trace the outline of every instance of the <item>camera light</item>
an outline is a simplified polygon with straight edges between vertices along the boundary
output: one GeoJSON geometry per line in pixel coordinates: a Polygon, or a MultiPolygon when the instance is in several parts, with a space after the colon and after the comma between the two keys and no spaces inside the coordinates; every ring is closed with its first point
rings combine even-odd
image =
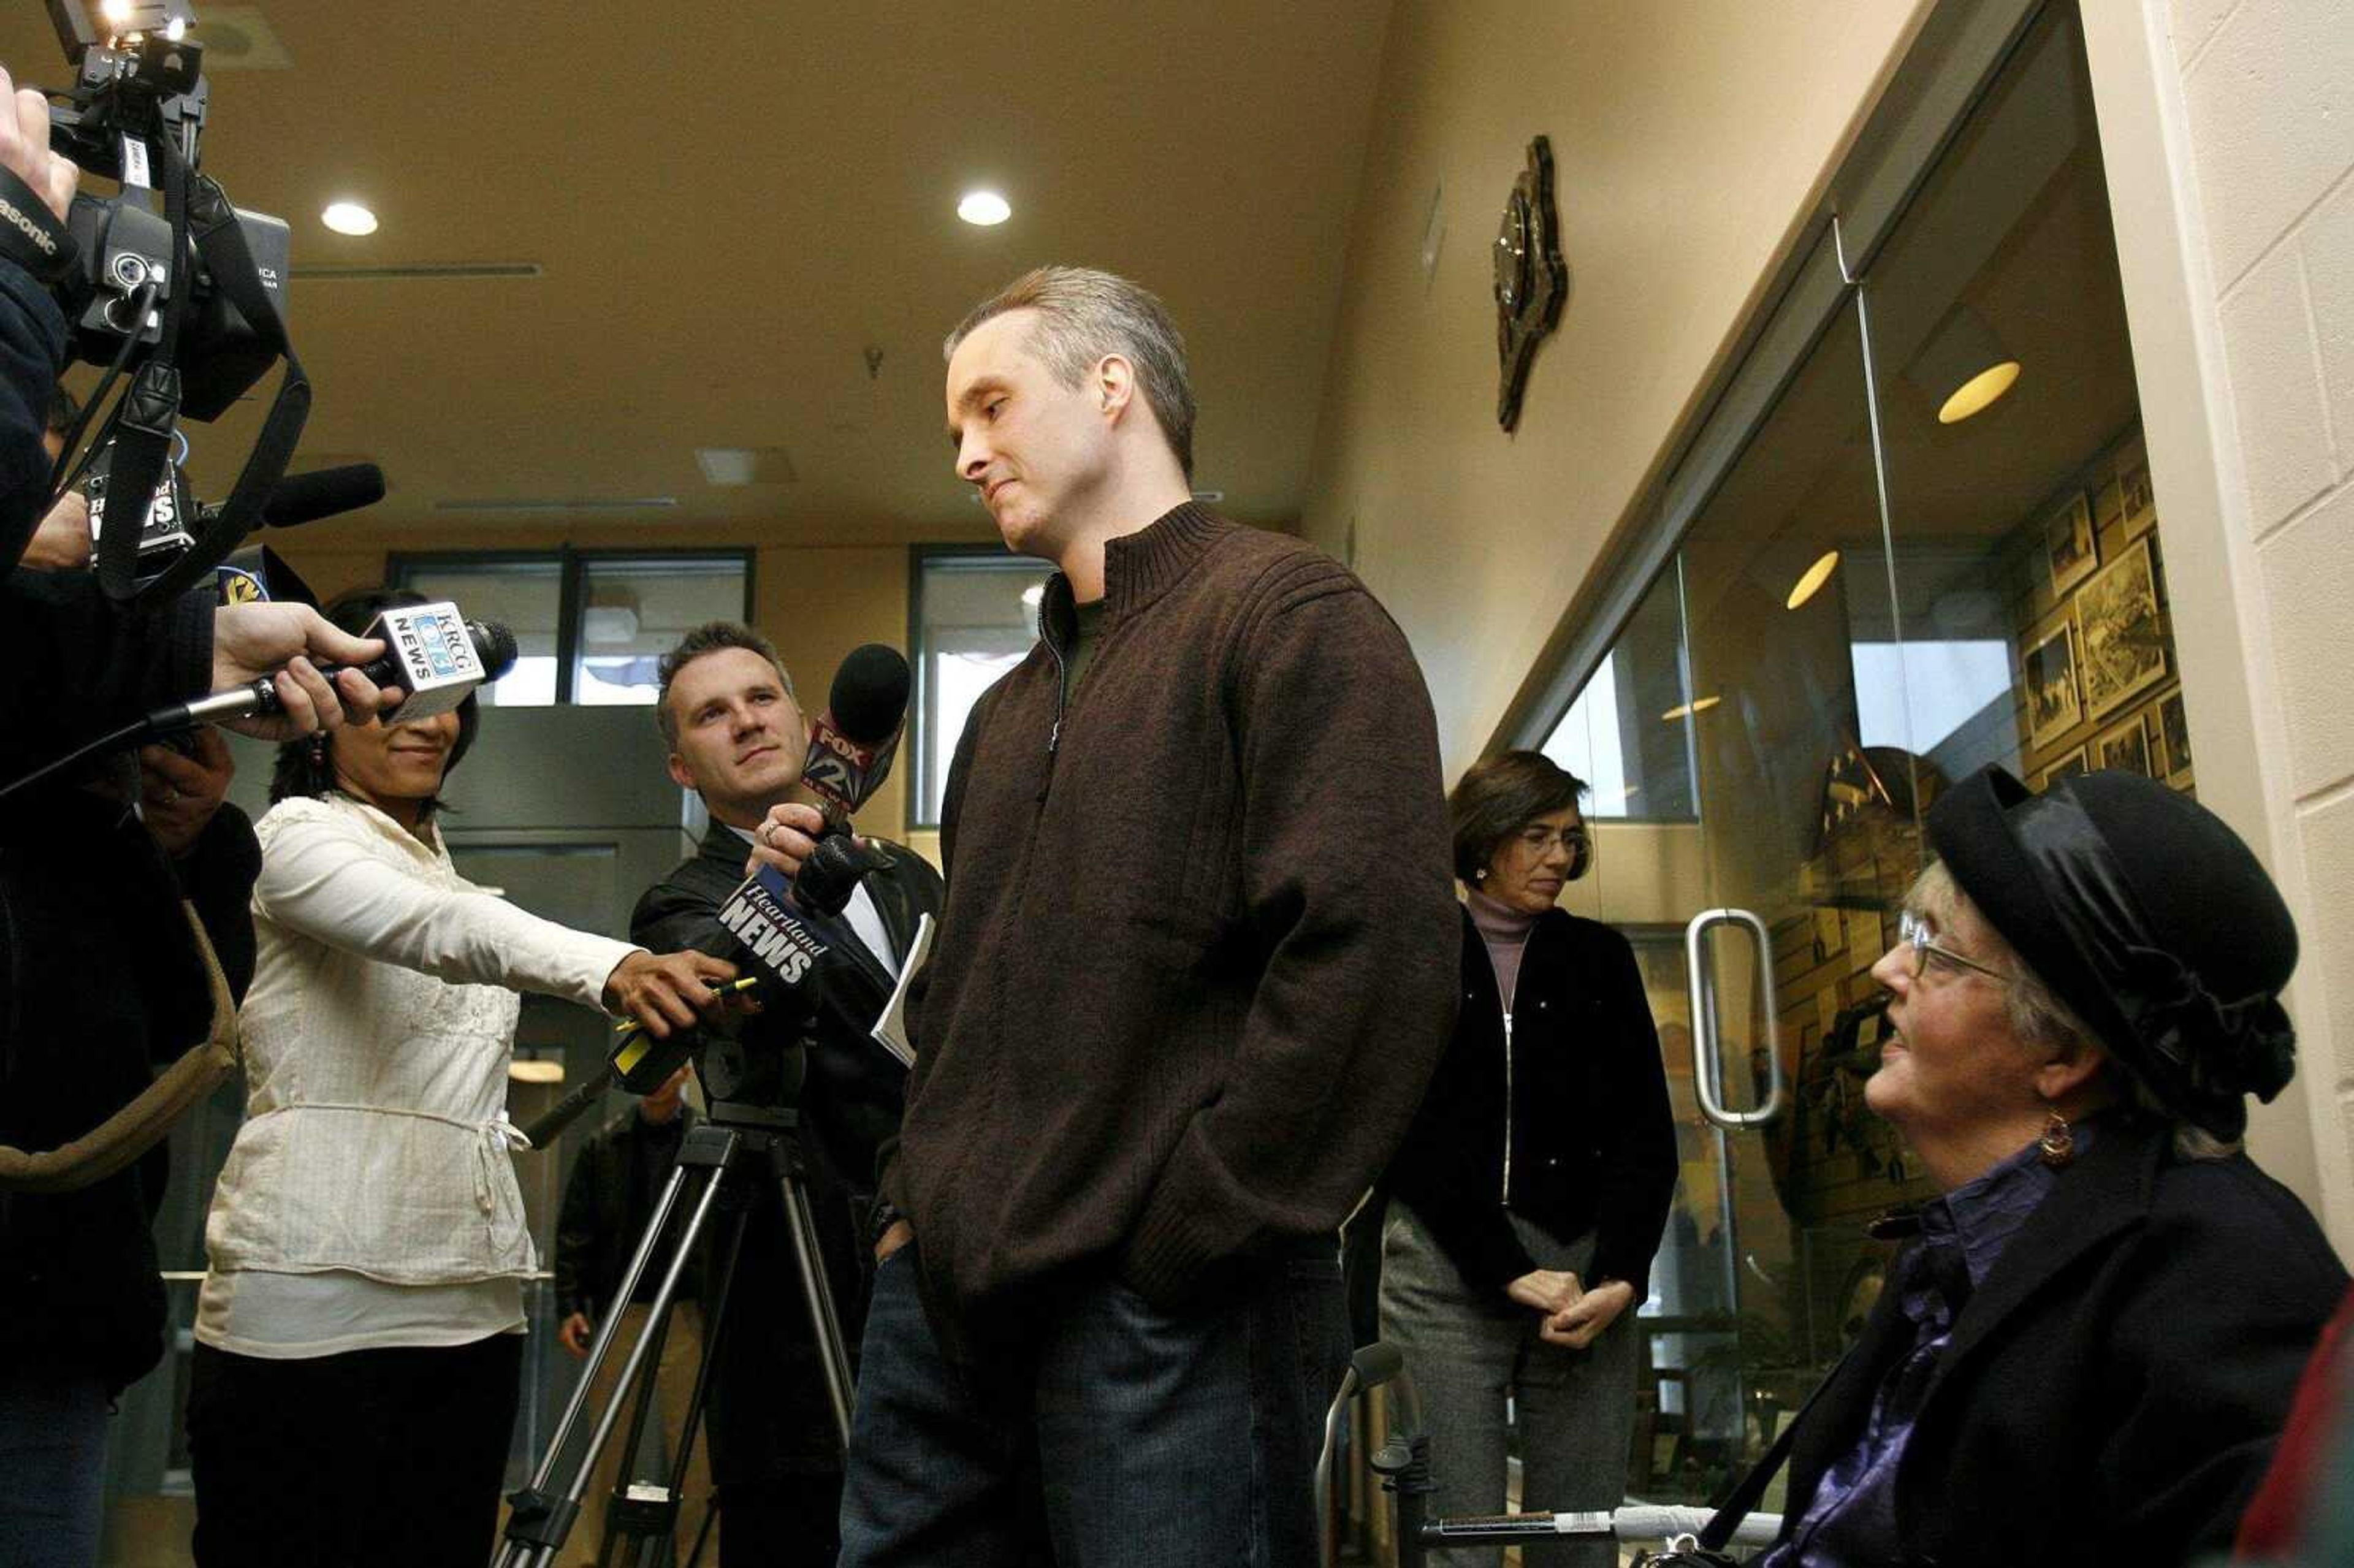
{"type": "Polygon", "coordinates": [[[326,207],[322,214],[322,222],[333,231],[349,236],[361,237],[374,233],[378,226],[377,219],[371,210],[361,205],[350,202],[337,202],[326,207]]]}
{"type": "Polygon", "coordinates": [[[165,31],[166,40],[175,43],[182,42],[187,35],[187,24],[186,18],[175,16],[168,23],[165,31]]]}
{"type": "Polygon", "coordinates": [[[999,193],[987,190],[975,190],[965,195],[960,202],[957,209],[959,217],[969,223],[983,228],[1004,223],[1012,215],[1011,204],[999,193]]]}

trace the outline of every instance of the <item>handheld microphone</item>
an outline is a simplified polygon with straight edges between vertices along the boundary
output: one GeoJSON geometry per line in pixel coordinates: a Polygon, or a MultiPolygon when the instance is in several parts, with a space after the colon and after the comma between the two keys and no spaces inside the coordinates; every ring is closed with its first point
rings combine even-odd
{"type": "Polygon", "coordinates": [[[830,822],[837,825],[868,800],[887,777],[904,728],[912,676],[905,656],[886,645],[873,642],[854,649],[838,668],[829,694],[828,709],[812,722],[811,745],[801,779],[821,799],[830,822]]]}
{"type": "MultiPolygon", "coordinates": [[[[786,905],[788,885],[781,874],[767,867],[740,885],[722,906],[718,919],[736,942],[735,956],[757,972],[716,988],[724,991],[755,991],[766,1001],[796,1004],[813,1013],[822,981],[814,964],[830,950],[786,905]]],[[[634,1095],[650,1093],[705,1046],[701,1029],[674,1029],[667,1038],[657,1039],[633,1019],[619,1026],[606,1065],[519,1132],[527,1146],[542,1148],[600,1100],[607,1089],[617,1084],[634,1095]]],[[[708,1086],[726,1098],[725,1084],[734,1082],[734,1069],[706,1059],[706,1070],[716,1069],[716,1081],[706,1080],[708,1086]]]]}
{"type": "MultiPolygon", "coordinates": [[[[373,462],[337,466],[289,476],[280,481],[262,505],[259,521],[265,526],[289,527],[373,505],[386,497],[387,482],[382,469],[373,462]]],[[[222,513],[219,504],[199,508],[200,524],[208,528],[222,513]]]]}
{"type": "Polygon", "coordinates": [[[854,650],[838,669],[830,692],[828,710],[814,721],[802,781],[819,799],[827,828],[790,887],[796,904],[827,916],[841,913],[862,877],[885,863],[885,856],[859,845],[848,832],[848,818],[875,793],[887,777],[903,731],[912,678],[905,657],[887,645],[869,643],[854,650]]]}
{"type": "MultiPolygon", "coordinates": [[[[406,694],[401,702],[380,715],[388,722],[428,717],[456,709],[473,690],[505,674],[518,652],[513,633],[501,623],[462,620],[454,603],[444,601],[421,605],[387,607],[362,635],[386,641],[387,653],[359,668],[377,686],[399,686],[406,694]]],[[[154,710],[142,722],[142,738],[281,710],[272,679],[265,677],[240,687],[154,710]]],[[[321,673],[332,681],[338,668],[322,665],[321,673]]]]}

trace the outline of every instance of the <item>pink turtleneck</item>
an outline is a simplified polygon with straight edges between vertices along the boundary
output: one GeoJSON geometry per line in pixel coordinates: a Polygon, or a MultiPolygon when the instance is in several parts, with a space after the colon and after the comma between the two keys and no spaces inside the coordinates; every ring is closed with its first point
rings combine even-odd
{"type": "Polygon", "coordinates": [[[1487,948],[1505,1012],[1511,1012],[1517,975],[1528,938],[1539,916],[1522,912],[1473,888],[1467,891],[1467,908],[1487,948]]]}

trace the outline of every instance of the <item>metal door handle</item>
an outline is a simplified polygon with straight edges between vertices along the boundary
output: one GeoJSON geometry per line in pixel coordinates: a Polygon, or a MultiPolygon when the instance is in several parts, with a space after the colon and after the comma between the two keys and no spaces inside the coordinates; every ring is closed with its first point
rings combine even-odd
{"type": "Polygon", "coordinates": [[[1702,1113],[1712,1124],[1729,1130],[1763,1127],[1776,1118],[1783,1109],[1785,1083],[1778,1050],[1778,1009],[1774,982],[1770,935],[1758,915],[1742,908],[1722,907],[1701,912],[1686,926],[1686,943],[1695,1091],[1702,1113]],[[1758,972],[1764,1007],[1765,1040],[1768,1067],[1767,1093],[1763,1104],[1748,1112],[1728,1111],[1716,1096],[1722,1072],[1714,1004],[1714,993],[1702,939],[1714,926],[1740,924],[1753,934],[1758,951],[1758,972]]]}

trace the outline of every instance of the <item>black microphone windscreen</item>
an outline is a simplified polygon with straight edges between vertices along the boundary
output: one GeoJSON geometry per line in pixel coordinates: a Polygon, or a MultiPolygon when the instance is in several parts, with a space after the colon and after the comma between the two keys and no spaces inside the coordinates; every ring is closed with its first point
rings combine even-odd
{"type": "Polygon", "coordinates": [[[906,715],[911,685],[911,673],[906,658],[896,649],[876,642],[854,648],[837,670],[830,693],[829,710],[833,726],[843,736],[862,746],[877,746],[894,736],[906,715]]]}
{"type": "Polygon", "coordinates": [[[487,682],[494,682],[502,678],[511,670],[518,656],[518,645],[512,630],[503,623],[493,621],[471,620],[466,623],[468,634],[483,666],[487,682]]]}
{"type": "Polygon", "coordinates": [[[264,525],[280,527],[292,526],[368,506],[381,501],[387,492],[383,470],[373,462],[345,465],[288,476],[277,483],[260,510],[264,525]]]}

